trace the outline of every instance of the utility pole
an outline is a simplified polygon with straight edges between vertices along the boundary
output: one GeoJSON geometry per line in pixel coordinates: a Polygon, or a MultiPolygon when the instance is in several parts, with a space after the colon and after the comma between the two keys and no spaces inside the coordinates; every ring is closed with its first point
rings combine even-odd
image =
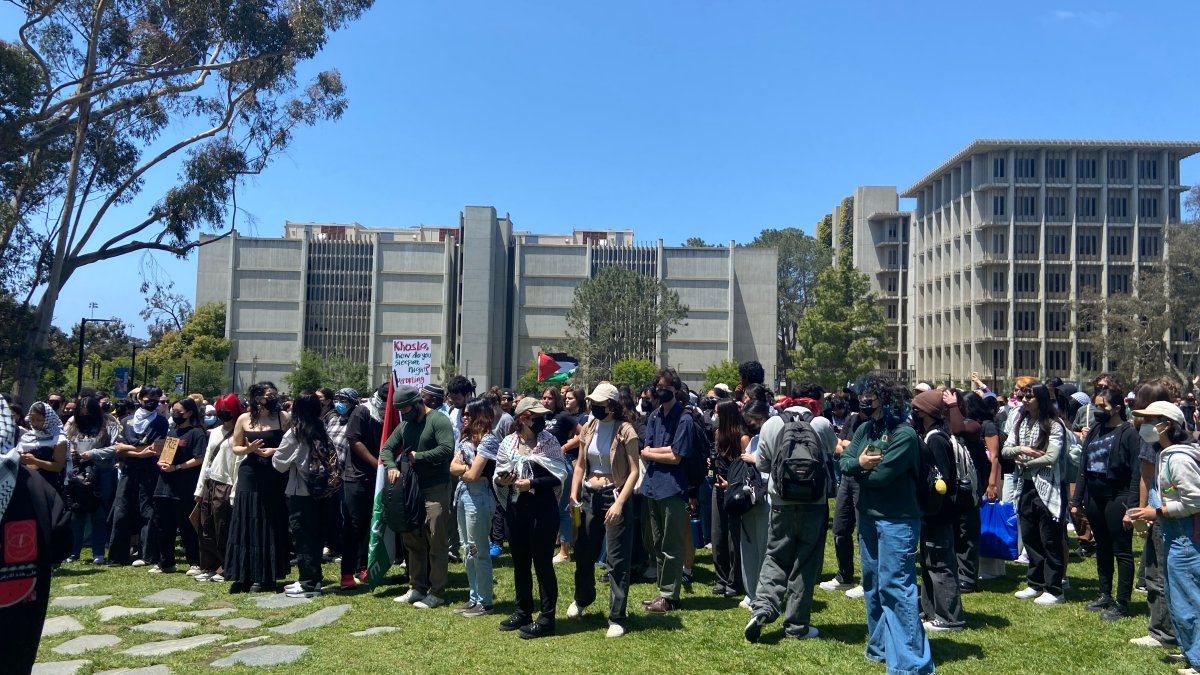
{"type": "MultiPolygon", "coordinates": [[[[100,323],[108,323],[115,322],[117,319],[95,319],[94,318],[81,318],[79,336],[78,362],[77,365],[77,384],[76,395],[77,397],[82,389],[84,358],[86,326],[87,322],[100,323]]],[[[89,306],[94,310],[97,305],[93,302],[89,306]]]]}

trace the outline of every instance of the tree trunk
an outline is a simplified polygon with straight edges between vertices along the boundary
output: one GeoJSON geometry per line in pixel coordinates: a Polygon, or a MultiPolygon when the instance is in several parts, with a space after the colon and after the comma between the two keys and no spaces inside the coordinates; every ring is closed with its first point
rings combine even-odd
{"type": "Polygon", "coordinates": [[[57,287],[51,285],[46,290],[35,314],[34,329],[27,334],[23,350],[23,355],[18,361],[17,370],[12,392],[14,400],[27,410],[35,400],[42,370],[44,366],[45,357],[54,310],[59,294],[57,287]]]}

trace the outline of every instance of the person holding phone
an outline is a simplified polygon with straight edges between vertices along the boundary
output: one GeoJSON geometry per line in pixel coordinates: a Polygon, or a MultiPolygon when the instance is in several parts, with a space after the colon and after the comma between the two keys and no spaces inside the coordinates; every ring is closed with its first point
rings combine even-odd
{"type": "Polygon", "coordinates": [[[157,539],[153,536],[152,523],[154,512],[153,496],[158,476],[157,460],[158,450],[169,429],[168,420],[157,412],[162,391],[156,385],[143,386],[138,393],[139,408],[121,421],[121,435],[116,444],[116,456],[121,468],[112,515],[113,522],[108,555],[110,565],[129,565],[131,556],[130,543],[134,531],[140,529],[139,550],[131,565],[140,567],[158,562],[157,539]]]}
{"type": "Polygon", "coordinates": [[[477,397],[466,404],[461,416],[462,430],[450,468],[451,474],[459,479],[454,495],[460,539],[464,547],[464,564],[469,588],[468,601],[454,610],[465,617],[470,618],[491,614],[493,610],[493,572],[488,540],[496,504],[490,482],[493,475],[500,441],[492,432],[495,415],[493,403],[477,397]]]}

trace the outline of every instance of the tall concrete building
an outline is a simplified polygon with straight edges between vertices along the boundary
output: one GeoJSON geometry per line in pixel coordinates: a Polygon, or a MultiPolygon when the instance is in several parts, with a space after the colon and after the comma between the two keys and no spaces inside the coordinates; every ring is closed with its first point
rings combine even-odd
{"type": "Polygon", "coordinates": [[[973,371],[1004,380],[1023,374],[1076,379],[1107,369],[1102,357],[1076,329],[1079,296],[1091,293],[1109,294],[1135,291],[1139,269],[1161,263],[1165,252],[1164,227],[1179,221],[1181,204],[1180,160],[1200,151],[1200,142],[1054,140],[976,140],[908,188],[900,196],[917,199],[912,221],[910,326],[912,364],[918,379],[962,381],[973,371]]]}
{"type": "Polygon", "coordinates": [[[387,378],[393,338],[431,338],[434,356],[433,380],[445,381],[448,367],[473,377],[479,386],[514,384],[540,351],[547,350],[567,336],[566,317],[577,285],[605,266],[618,265],[662,279],[690,309],[684,325],[658,344],[659,362],[677,367],[686,382],[698,386],[707,367],[724,359],[761,361],[769,375],[775,372],[777,253],[772,249],[734,247],[692,248],[636,243],[630,230],[575,230],[568,234],[515,233],[509,217],[499,217],[493,207],[466,207],[456,227],[374,229],[355,224],[286,223],[283,238],[246,237],[236,234],[200,248],[196,305],[222,301],[228,306],[227,335],[235,341],[227,376],[240,391],[256,378],[281,382],[305,347],[327,356],[342,355],[369,364],[372,382],[387,378]]]}

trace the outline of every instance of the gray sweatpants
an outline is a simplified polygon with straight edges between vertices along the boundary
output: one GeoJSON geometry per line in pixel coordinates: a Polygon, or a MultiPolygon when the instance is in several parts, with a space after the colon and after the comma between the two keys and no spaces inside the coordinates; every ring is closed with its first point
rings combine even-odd
{"type": "Polygon", "coordinates": [[[764,616],[767,623],[771,623],[782,614],[786,634],[804,635],[809,628],[813,591],[822,566],[828,522],[828,505],[824,503],[813,505],[773,505],[770,510],[768,539],[764,558],[751,608],[754,614],[764,616]]]}

